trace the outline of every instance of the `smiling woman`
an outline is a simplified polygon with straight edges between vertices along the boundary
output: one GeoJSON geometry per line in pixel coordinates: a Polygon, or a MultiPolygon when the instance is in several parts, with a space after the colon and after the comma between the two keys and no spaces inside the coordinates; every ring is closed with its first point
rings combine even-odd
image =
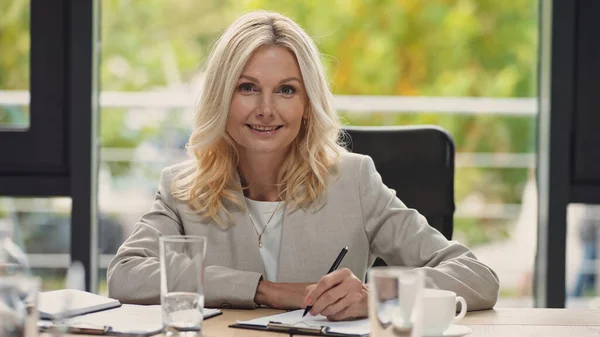
{"type": "MultiPolygon", "coordinates": [[[[109,294],[125,303],[158,303],[160,296],[158,237],[165,235],[197,235],[207,237],[207,245],[204,293],[207,306],[251,308],[260,305],[289,309],[311,307],[310,314],[323,314],[334,321],[367,315],[367,288],[364,283],[367,270],[378,256],[391,265],[421,267],[426,272],[428,286],[454,291],[465,299],[470,310],[489,308],[495,304],[498,294],[498,278],[492,270],[477,260],[468,248],[456,242],[449,242],[415,210],[407,208],[382,181],[370,157],[346,152],[340,142],[341,130],[318,51],[310,37],[293,20],[276,13],[260,11],[243,15],[229,27],[217,42],[207,62],[205,82],[188,147],[191,160],[163,170],[156,199],[151,210],[142,217],[130,237],[121,247],[108,269],[109,294]],[[340,248],[346,246],[349,250],[339,270],[323,276],[340,248]]],[[[179,291],[189,291],[198,280],[177,279],[179,291]]],[[[183,262],[180,267],[184,276],[186,267],[183,262]]]]}

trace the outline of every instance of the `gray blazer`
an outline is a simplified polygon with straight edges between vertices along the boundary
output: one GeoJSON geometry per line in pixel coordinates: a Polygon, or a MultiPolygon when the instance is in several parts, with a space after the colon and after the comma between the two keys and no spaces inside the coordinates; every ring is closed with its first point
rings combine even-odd
{"type": "MultiPolygon", "coordinates": [[[[364,280],[366,272],[378,256],[391,265],[421,267],[425,270],[427,286],[451,290],[464,297],[470,310],[491,308],[496,303],[499,286],[498,277],[491,269],[476,259],[470,250],[455,241],[449,241],[427,223],[426,219],[415,210],[408,208],[395,196],[395,192],[384,185],[370,157],[348,153],[341,156],[338,174],[330,179],[325,206],[318,209],[285,210],[277,282],[316,282],[325,274],[342,247],[349,246],[349,251],[339,268],[349,268],[358,277],[364,280]]],[[[172,176],[189,162],[163,169],[155,200],[150,211],[142,216],[131,235],[123,244],[107,270],[109,295],[125,303],[160,304],[160,278],[158,236],[184,234],[206,236],[207,240],[205,279],[205,303],[206,307],[241,308],[255,308],[254,298],[257,285],[265,270],[257,244],[257,238],[246,211],[231,209],[236,224],[224,230],[191,213],[187,205],[174,199],[171,193],[172,176]]],[[[192,287],[184,277],[179,281],[182,292],[192,287]]]]}

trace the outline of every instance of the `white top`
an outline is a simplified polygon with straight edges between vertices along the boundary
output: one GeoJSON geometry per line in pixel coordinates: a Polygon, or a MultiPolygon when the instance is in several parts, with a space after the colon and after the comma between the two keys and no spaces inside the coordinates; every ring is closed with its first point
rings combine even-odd
{"type": "MultiPolygon", "coordinates": [[[[259,248],[262,258],[266,273],[266,280],[276,282],[281,242],[282,227],[284,212],[284,206],[283,201],[274,215],[274,212],[280,202],[256,201],[246,198],[246,202],[249,213],[252,217],[256,231],[259,233],[263,233],[262,238],[262,247],[259,248]],[[273,217],[264,232],[263,230],[267,222],[273,213],[273,217]]],[[[258,233],[253,239],[258,246],[258,233]]]]}

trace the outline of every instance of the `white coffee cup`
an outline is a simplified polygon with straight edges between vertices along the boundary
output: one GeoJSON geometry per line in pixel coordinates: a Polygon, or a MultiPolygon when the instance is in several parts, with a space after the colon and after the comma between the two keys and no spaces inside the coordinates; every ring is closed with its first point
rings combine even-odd
{"type": "Polygon", "coordinates": [[[452,291],[436,289],[424,289],[423,298],[423,314],[424,312],[423,332],[425,336],[439,336],[453,324],[457,322],[463,318],[467,311],[467,304],[463,297],[457,295],[452,291]],[[460,312],[456,315],[457,303],[461,303],[460,312]]]}

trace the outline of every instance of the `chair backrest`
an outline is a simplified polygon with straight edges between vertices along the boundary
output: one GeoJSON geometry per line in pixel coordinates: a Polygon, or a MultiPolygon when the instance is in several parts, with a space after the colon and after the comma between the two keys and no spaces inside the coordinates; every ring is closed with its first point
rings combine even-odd
{"type": "Polygon", "coordinates": [[[440,127],[424,125],[425,126],[363,127],[348,127],[344,129],[348,136],[345,140],[349,150],[353,152],[368,155],[372,158],[379,173],[385,185],[396,191],[397,195],[408,207],[416,209],[427,218],[429,224],[450,240],[453,233],[453,215],[455,210],[454,191],[455,146],[450,134],[440,127]]]}

